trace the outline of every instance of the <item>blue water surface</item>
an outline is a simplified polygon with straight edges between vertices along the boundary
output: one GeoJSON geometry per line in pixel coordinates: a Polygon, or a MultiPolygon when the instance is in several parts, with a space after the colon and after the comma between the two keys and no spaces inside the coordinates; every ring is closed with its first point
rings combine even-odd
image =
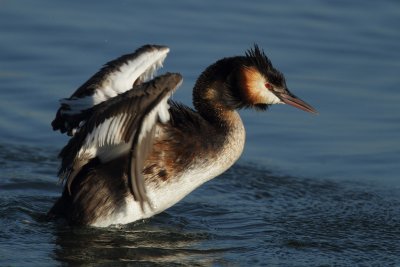
{"type": "Polygon", "coordinates": [[[394,1],[201,1],[42,1],[4,0],[0,5],[0,266],[52,266],[56,265],[113,266],[365,266],[400,266],[400,92],[400,30],[400,2],[394,1]],[[62,186],[57,184],[58,152],[68,139],[51,130],[50,123],[58,106],[58,100],[69,95],[107,61],[134,50],[145,43],[165,44],[172,48],[161,72],[180,72],[184,77],[184,83],[173,98],[191,106],[191,88],[202,70],[220,58],[243,54],[255,43],[263,48],[275,66],[285,74],[288,86],[294,93],[318,109],[320,115],[314,116],[285,105],[273,106],[267,112],[241,111],[247,132],[246,148],[239,162],[226,173],[202,186],[169,210],[146,221],[104,229],[85,227],[72,227],[44,220],[44,216],[60,194],[62,186]]]}

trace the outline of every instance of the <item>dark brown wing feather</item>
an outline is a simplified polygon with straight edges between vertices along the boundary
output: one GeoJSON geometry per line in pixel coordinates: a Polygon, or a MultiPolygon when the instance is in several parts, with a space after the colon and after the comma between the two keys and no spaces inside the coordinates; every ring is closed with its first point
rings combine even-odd
{"type": "Polygon", "coordinates": [[[69,135],[73,135],[74,129],[79,127],[79,124],[86,119],[87,112],[84,112],[99,102],[104,101],[129,89],[135,84],[141,83],[152,77],[157,69],[161,66],[164,59],[169,50],[168,47],[156,45],[144,45],[138,49],[133,53],[124,55],[105,64],[102,69],[95,74],[81,86],[68,98],[60,100],[61,106],[58,110],[55,118],[52,123],[53,130],[60,130],[61,133],[67,132],[69,135]],[[101,91],[100,95],[106,99],[100,99],[95,95],[96,91],[101,91]],[[145,63],[142,57],[146,57],[145,63]]]}
{"type": "Polygon", "coordinates": [[[148,82],[134,87],[130,90],[96,106],[86,111],[90,116],[88,120],[62,150],[59,155],[62,160],[62,164],[58,174],[62,180],[66,179],[68,189],[73,182],[75,177],[86,164],[91,160],[95,158],[105,161],[113,159],[121,155],[121,153],[131,153],[132,161],[132,167],[130,181],[135,199],[142,201],[147,199],[141,172],[143,168],[143,163],[151,149],[154,132],[154,126],[159,117],[149,118],[150,114],[154,113],[162,101],[166,101],[172,93],[180,84],[182,80],[181,75],[177,74],[167,73],[148,82]],[[115,147],[122,146],[129,148],[122,150],[115,150],[115,147]]]}

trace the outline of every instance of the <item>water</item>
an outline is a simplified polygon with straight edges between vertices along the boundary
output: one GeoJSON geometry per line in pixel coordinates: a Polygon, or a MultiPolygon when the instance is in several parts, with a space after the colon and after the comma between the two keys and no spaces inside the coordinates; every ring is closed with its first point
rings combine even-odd
{"type": "Polygon", "coordinates": [[[399,101],[400,33],[398,29],[400,5],[397,1],[368,2],[364,1],[307,2],[223,1],[121,1],[117,2],[97,1],[92,3],[43,1],[39,3],[14,0],[0,2],[0,266],[108,265],[117,266],[352,266],[400,266],[400,166],[400,110],[399,101]],[[67,96],[107,61],[146,43],[166,44],[172,48],[162,71],[178,71],[184,75],[184,83],[173,98],[190,104],[192,86],[198,74],[207,66],[222,57],[242,54],[255,42],[263,47],[276,67],[285,73],[289,89],[319,110],[320,116],[313,116],[286,106],[273,107],[266,113],[241,111],[247,130],[247,142],[245,152],[237,164],[226,173],[201,187],[171,209],[146,221],[104,229],[85,227],[69,227],[64,224],[44,221],[44,216],[62,190],[55,177],[59,163],[56,156],[67,139],[51,130],[50,125],[60,98],[67,96]]]}

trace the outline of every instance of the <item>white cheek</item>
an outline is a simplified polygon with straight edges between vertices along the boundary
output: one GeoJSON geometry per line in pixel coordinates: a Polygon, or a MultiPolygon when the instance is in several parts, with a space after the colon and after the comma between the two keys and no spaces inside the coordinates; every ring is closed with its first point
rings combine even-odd
{"type": "Polygon", "coordinates": [[[266,102],[268,104],[282,104],[283,102],[274,94],[270,91],[268,90],[264,90],[265,103],[266,102]]]}
{"type": "Polygon", "coordinates": [[[264,84],[261,84],[259,88],[264,88],[259,91],[260,98],[264,104],[282,104],[283,102],[274,94],[271,91],[264,87],[264,84]]]}

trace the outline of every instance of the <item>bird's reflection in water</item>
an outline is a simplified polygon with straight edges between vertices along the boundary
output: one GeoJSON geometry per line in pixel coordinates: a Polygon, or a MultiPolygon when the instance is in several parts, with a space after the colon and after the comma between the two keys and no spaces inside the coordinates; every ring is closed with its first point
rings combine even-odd
{"type": "Polygon", "coordinates": [[[53,258],[58,261],[70,265],[95,265],[112,264],[113,266],[139,264],[149,266],[158,265],[167,266],[171,265],[176,266],[177,262],[183,265],[212,265],[216,255],[221,255],[225,249],[209,249],[201,248],[201,242],[211,238],[209,234],[205,232],[196,232],[183,229],[185,222],[177,218],[172,219],[169,214],[164,212],[152,219],[142,222],[121,226],[117,226],[106,228],[82,227],[68,227],[59,224],[55,230],[56,242],[53,258]],[[168,225],[165,224],[165,220],[171,221],[168,225]]]}

